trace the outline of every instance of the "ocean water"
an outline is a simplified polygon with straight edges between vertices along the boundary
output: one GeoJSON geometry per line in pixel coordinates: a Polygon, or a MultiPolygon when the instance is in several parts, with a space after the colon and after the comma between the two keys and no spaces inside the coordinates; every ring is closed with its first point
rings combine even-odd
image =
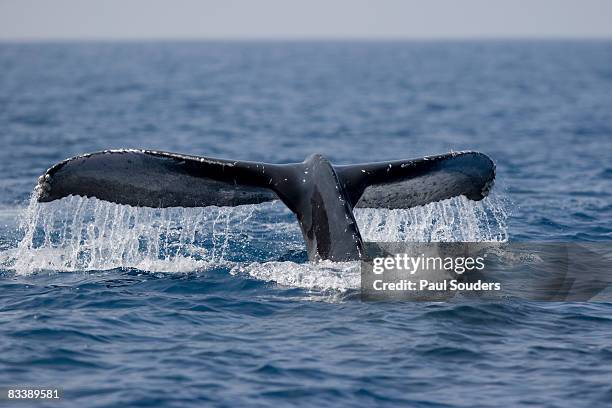
{"type": "Polygon", "coordinates": [[[372,406],[455,407],[532,405],[556,407],[605,406],[612,400],[612,303],[530,302],[526,300],[364,303],[359,300],[359,269],[356,263],[310,265],[293,215],[278,203],[233,208],[141,209],[75,197],[48,204],[29,204],[37,177],[57,161],[80,153],[112,148],[149,148],[216,157],[275,162],[297,162],[314,152],[325,153],[335,164],[409,158],[455,150],[479,150],[491,156],[498,166],[494,195],[477,204],[462,197],[410,210],[360,210],[356,216],[363,235],[373,241],[530,241],[607,242],[612,241],[612,41],[476,42],[334,42],[0,44],[0,386],[52,386],[64,388],[63,407],[177,406],[372,406]]]}

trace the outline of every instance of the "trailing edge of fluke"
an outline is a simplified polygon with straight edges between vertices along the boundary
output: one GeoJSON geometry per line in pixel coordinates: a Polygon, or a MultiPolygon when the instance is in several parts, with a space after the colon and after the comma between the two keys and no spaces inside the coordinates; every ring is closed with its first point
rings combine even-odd
{"type": "Polygon", "coordinates": [[[92,197],[120,204],[149,207],[181,207],[234,206],[259,203],[279,199],[295,213],[299,222],[311,261],[327,259],[334,261],[359,260],[363,253],[363,242],[352,211],[356,207],[387,208],[392,209],[413,207],[461,195],[473,200],[480,200],[487,196],[495,180],[495,165],[489,157],[479,152],[456,152],[410,160],[403,160],[351,165],[333,165],[322,155],[314,154],[301,163],[287,164],[276,164],[216,159],[165,152],[131,149],[127,150],[110,150],[77,156],[58,163],[41,176],[37,187],[38,201],[48,202],[72,195],[92,197]]]}

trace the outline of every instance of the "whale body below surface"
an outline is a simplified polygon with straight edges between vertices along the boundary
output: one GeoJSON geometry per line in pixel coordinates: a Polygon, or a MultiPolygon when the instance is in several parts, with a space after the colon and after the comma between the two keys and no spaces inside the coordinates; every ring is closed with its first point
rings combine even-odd
{"type": "Polygon", "coordinates": [[[354,207],[386,208],[391,209],[408,208],[463,195],[472,200],[480,200],[487,196],[495,180],[495,165],[489,157],[479,152],[455,152],[416,159],[349,165],[333,165],[322,155],[314,154],[301,163],[275,164],[217,159],[150,150],[108,150],[70,158],[55,165],[39,178],[37,189],[38,201],[48,202],[72,195],[92,197],[120,204],[158,208],[173,207],[234,206],[280,200],[296,214],[307,248],[309,259],[313,261],[328,259],[334,261],[360,260],[363,253],[363,243],[353,212],[354,207]]]}

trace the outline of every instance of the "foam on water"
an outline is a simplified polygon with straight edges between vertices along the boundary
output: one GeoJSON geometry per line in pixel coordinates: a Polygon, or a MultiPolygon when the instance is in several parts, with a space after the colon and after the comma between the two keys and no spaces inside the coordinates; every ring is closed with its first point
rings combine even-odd
{"type": "Polygon", "coordinates": [[[360,287],[360,266],[359,262],[339,262],[323,261],[316,264],[311,263],[277,262],[272,261],[262,263],[258,262],[236,265],[231,271],[232,274],[237,274],[244,273],[250,276],[261,280],[275,282],[284,286],[312,289],[332,290],[345,291],[349,289],[356,289],[360,287]]]}
{"type": "MultiPolygon", "coordinates": [[[[188,272],[216,267],[227,267],[235,274],[243,273],[255,278],[288,286],[315,289],[345,290],[359,287],[359,262],[336,263],[324,262],[316,264],[282,261],[286,253],[304,253],[305,247],[294,215],[280,202],[232,207],[179,208],[154,209],[119,205],[95,199],[72,196],[52,203],[38,203],[34,196],[21,218],[22,239],[17,248],[4,255],[3,266],[23,275],[42,270],[65,271],[105,270],[123,267],[155,272],[188,272]]],[[[502,201],[494,197],[475,202],[459,197],[417,208],[401,210],[373,209],[357,209],[354,213],[365,241],[507,241],[506,213],[502,201]]]]}

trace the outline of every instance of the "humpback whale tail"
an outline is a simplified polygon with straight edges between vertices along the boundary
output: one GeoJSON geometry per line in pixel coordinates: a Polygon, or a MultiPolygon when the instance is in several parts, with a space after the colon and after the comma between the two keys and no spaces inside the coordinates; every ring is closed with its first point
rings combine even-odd
{"type": "Polygon", "coordinates": [[[55,165],[39,178],[38,201],[47,202],[71,195],[92,197],[120,204],[151,207],[175,207],[232,206],[259,203],[279,199],[295,213],[302,231],[310,260],[329,259],[333,261],[357,260],[362,256],[363,244],[353,213],[354,207],[391,208],[408,208],[461,195],[473,200],[483,199],[492,187],[495,176],[495,165],[485,154],[474,152],[458,152],[416,159],[352,165],[333,165],[322,155],[311,155],[303,163],[287,164],[273,164],[215,159],[164,152],[141,150],[108,150],[67,159],[55,165]]]}

